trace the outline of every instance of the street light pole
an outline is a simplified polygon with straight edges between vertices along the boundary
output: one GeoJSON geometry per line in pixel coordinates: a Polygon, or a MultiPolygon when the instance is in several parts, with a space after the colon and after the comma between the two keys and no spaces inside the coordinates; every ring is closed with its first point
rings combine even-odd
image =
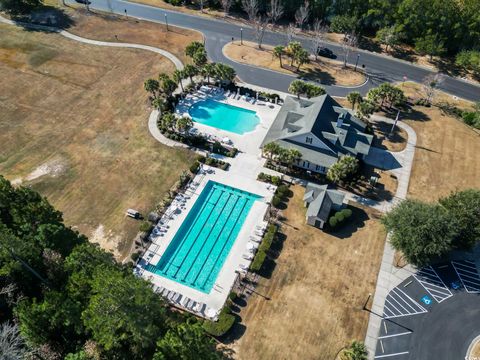
{"type": "Polygon", "coordinates": [[[357,67],[360,55],[361,54],[357,54],[357,59],[356,60],[355,67],[354,71],[356,72],[357,71],[357,67]]]}
{"type": "Polygon", "coordinates": [[[164,15],[165,17],[165,21],[167,32],[169,31],[168,21],[167,14],[166,12],[164,15]]]}
{"type": "Polygon", "coordinates": [[[241,41],[241,45],[243,45],[243,28],[240,28],[240,33],[241,41]]]}

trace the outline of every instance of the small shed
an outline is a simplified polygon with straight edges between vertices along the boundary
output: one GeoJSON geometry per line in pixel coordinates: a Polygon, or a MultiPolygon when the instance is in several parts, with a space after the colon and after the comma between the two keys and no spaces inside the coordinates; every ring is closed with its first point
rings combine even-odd
{"type": "Polygon", "coordinates": [[[345,194],[333,189],[328,189],[328,185],[320,185],[312,183],[308,183],[306,187],[305,194],[303,198],[306,208],[307,206],[306,219],[307,224],[322,229],[328,220],[331,210],[335,210],[337,211],[345,207],[344,198],[345,200],[345,194]]]}

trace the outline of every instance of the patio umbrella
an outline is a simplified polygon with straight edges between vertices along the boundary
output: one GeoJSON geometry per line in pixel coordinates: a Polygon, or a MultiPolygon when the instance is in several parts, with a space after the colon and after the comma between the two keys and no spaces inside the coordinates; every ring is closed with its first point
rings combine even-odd
{"type": "Polygon", "coordinates": [[[211,308],[208,308],[205,313],[207,317],[212,318],[214,318],[217,314],[215,310],[211,308]]]}
{"type": "Polygon", "coordinates": [[[223,143],[229,144],[231,141],[228,137],[224,137],[222,140],[223,143]]]}

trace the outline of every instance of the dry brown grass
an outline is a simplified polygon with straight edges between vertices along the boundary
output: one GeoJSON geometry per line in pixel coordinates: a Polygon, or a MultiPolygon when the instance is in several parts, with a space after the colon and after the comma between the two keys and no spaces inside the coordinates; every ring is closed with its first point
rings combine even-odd
{"type": "Polygon", "coordinates": [[[6,25],[0,25],[0,74],[3,81],[0,91],[0,172],[11,180],[22,178],[25,185],[31,186],[45,196],[64,213],[65,221],[120,256],[127,254],[139,224],[123,216],[129,206],[144,212],[150,210],[176,180],[182,170],[187,168],[193,156],[189,152],[170,149],[156,142],[148,133],[147,122],[149,111],[143,86],[144,80],[161,72],[173,72],[173,64],[158,55],[139,50],[119,49],[85,45],[64,38],[59,35],[25,31],[6,25]]]}
{"type": "Polygon", "coordinates": [[[268,279],[262,278],[256,291],[272,299],[268,300],[254,294],[249,300],[248,305],[240,312],[247,331],[234,347],[239,359],[333,359],[338,351],[353,339],[364,340],[369,315],[362,308],[369,294],[374,290],[384,245],[385,233],[378,219],[378,214],[368,209],[353,207],[352,225],[342,231],[339,236],[334,236],[305,224],[305,209],[302,203],[304,188],[293,186],[294,195],[284,213],[287,219],[283,229],[286,237],[272,277],[268,279]]]}
{"type": "Polygon", "coordinates": [[[239,42],[230,43],[225,46],[223,50],[226,56],[236,61],[247,64],[254,65],[281,72],[289,74],[297,74],[310,80],[315,80],[327,85],[338,85],[353,86],[361,84],[365,81],[365,77],[362,73],[353,71],[349,68],[345,69],[340,62],[334,61],[319,57],[319,61],[313,61],[309,64],[303,65],[298,73],[289,67],[290,60],[285,56],[283,58],[283,67],[280,67],[279,60],[272,55],[272,46],[263,45],[261,50],[255,43],[244,41],[242,46],[239,42]]]}
{"type": "Polygon", "coordinates": [[[170,26],[168,32],[164,25],[155,23],[101,13],[98,13],[94,16],[87,14],[84,9],[75,11],[69,10],[68,13],[74,21],[74,25],[68,30],[73,33],[88,38],[102,41],[135,43],[153,46],[161,48],[173,53],[184,62],[189,61],[184,52],[186,45],[193,41],[203,41],[203,37],[201,33],[192,30],[188,30],[170,26]]]}
{"type": "Polygon", "coordinates": [[[470,188],[480,188],[480,163],[479,159],[480,149],[480,136],[477,132],[451,116],[445,114],[437,107],[428,108],[416,106],[412,115],[406,115],[406,122],[413,127],[417,134],[417,143],[408,193],[409,197],[429,201],[435,201],[440,197],[448,195],[452,191],[470,188]]]}
{"type": "MultiPolygon", "coordinates": [[[[460,98],[455,97],[451,95],[441,91],[436,91],[433,100],[433,104],[443,103],[447,103],[455,106],[462,109],[471,111],[474,104],[473,102],[460,98]]],[[[407,96],[414,100],[421,99],[426,97],[425,92],[422,85],[417,83],[411,82],[406,82],[404,83],[400,83],[399,86],[404,92],[406,96],[407,96]]]]}
{"type": "Polygon", "coordinates": [[[480,341],[477,341],[475,345],[474,345],[470,354],[469,355],[470,358],[472,359],[476,359],[480,358],[480,341]]]}
{"type": "Polygon", "coordinates": [[[398,152],[404,150],[406,146],[407,142],[408,135],[405,130],[397,126],[395,128],[392,133],[392,125],[383,121],[376,121],[371,123],[374,131],[375,137],[374,136],[373,146],[385,149],[394,152],[398,152]]]}

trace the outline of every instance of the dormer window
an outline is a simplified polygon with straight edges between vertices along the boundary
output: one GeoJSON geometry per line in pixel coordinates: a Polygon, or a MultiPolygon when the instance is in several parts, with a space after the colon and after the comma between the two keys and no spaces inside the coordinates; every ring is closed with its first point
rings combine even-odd
{"type": "Polygon", "coordinates": [[[307,135],[306,139],[306,143],[308,144],[312,144],[313,140],[313,138],[312,137],[308,137],[307,135]]]}

